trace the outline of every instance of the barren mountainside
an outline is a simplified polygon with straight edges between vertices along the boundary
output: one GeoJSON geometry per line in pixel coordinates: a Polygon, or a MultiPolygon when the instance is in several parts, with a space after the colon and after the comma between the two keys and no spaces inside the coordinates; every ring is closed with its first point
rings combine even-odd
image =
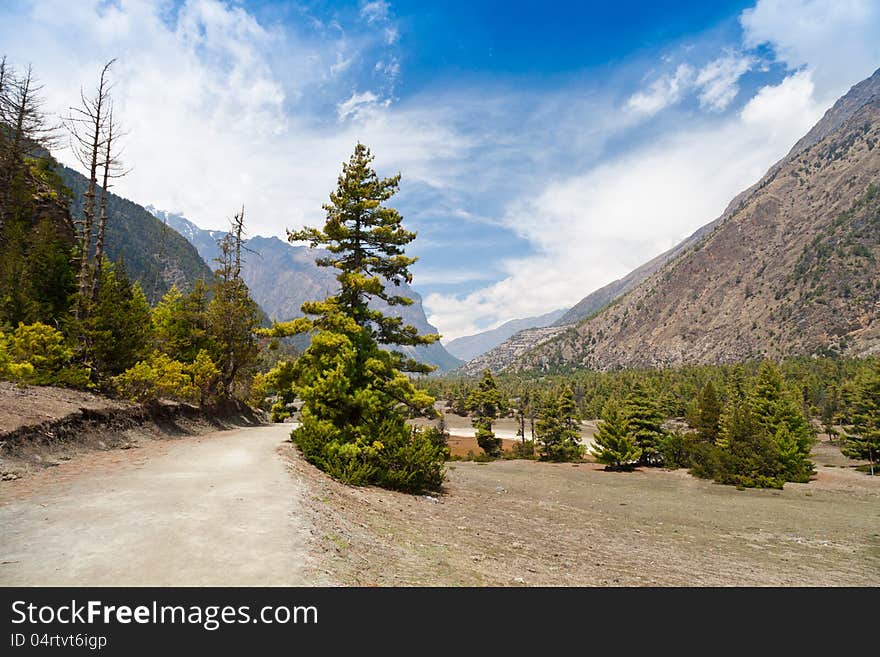
{"type": "Polygon", "coordinates": [[[739,196],[724,215],[709,226],[706,237],[683,252],[599,315],[568,329],[520,358],[514,368],[590,367],[596,369],[742,361],[750,358],[839,353],[853,356],[880,352],[880,97],[880,71],[842,98],[804,139],[754,187],[739,196]]]}

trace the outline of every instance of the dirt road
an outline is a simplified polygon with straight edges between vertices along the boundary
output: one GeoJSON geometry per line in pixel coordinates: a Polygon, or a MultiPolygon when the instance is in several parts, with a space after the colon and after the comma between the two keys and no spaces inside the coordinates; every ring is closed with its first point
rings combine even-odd
{"type": "Polygon", "coordinates": [[[289,472],[276,450],[289,434],[290,425],[274,425],[218,432],[195,437],[152,442],[137,449],[109,451],[64,463],[26,480],[4,483],[0,488],[0,585],[113,585],[117,586],[166,585],[305,585],[326,583],[310,566],[307,547],[311,523],[301,511],[302,485],[289,472]]]}

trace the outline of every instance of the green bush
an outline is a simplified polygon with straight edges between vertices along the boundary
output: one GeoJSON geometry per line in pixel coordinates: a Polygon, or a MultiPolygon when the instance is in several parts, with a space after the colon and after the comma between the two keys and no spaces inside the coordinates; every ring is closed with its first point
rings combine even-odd
{"type": "Polygon", "coordinates": [[[276,423],[281,423],[292,414],[287,410],[285,402],[282,399],[272,404],[270,411],[270,421],[276,423]]]}
{"type": "Polygon", "coordinates": [[[535,442],[532,440],[523,441],[518,441],[514,443],[510,451],[503,454],[503,458],[508,459],[527,459],[534,460],[538,458],[535,442]]]}
{"type": "Polygon", "coordinates": [[[440,489],[444,474],[444,463],[449,453],[443,434],[435,428],[419,429],[409,427],[399,418],[389,418],[375,423],[354,440],[350,440],[329,422],[318,420],[306,411],[301,426],[292,432],[291,437],[307,460],[337,479],[353,485],[375,485],[406,492],[417,493],[440,489]]]}
{"type": "Polygon", "coordinates": [[[148,360],[140,361],[126,371],[112,379],[113,384],[118,393],[124,397],[139,402],[147,402],[165,398],[187,401],[198,401],[200,392],[193,382],[192,377],[186,364],[173,360],[164,353],[154,352],[148,360]]]}
{"type": "Polygon", "coordinates": [[[66,344],[65,339],[61,332],[50,326],[38,322],[27,325],[22,323],[9,335],[0,332],[0,377],[32,385],[55,385],[82,388],[90,387],[89,369],[74,363],[74,350],[66,344]]]}

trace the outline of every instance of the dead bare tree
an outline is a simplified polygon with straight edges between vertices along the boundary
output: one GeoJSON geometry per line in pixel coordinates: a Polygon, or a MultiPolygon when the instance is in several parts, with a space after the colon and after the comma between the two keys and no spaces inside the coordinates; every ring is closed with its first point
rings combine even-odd
{"type": "Polygon", "coordinates": [[[55,145],[57,138],[57,128],[50,123],[43,110],[42,85],[38,84],[30,66],[19,79],[4,57],[0,62],[0,125],[0,166],[2,190],[0,201],[0,231],[5,224],[11,206],[14,179],[25,171],[26,156],[38,147],[47,149],[55,145]]]}
{"type": "Polygon", "coordinates": [[[107,222],[107,202],[111,180],[123,177],[128,171],[122,169],[121,159],[121,150],[117,148],[118,140],[122,135],[118,123],[114,120],[112,100],[108,106],[103,147],[104,157],[102,165],[103,177],[101,188],[101,197],[94,256],[94,273],[92,279],[92,300],[96,302],[100,289],[104,250],[105,234],[107,222]]]}
{"type": "Polygon", "coordinates": [[[109,71],[116,59],[112,59],[105,64],[101,72],[97,88],[94,96],[88,96],[82,90],[80,107],[70,107],[70,112],[64,119],[64,123],[70,133],[72,149],[77,159],[89,172],[88,182],[82,218],[79,225],[79,269],[78,284],[79,292],[76,313],[77,318],[82,316],[90,289],[90,281],[92,270],[90,258],[92,235],[95,224],[95,203],[100,154],[104,149],[107,132],[107,113],[112,85],[109,79],[109,71]]]}

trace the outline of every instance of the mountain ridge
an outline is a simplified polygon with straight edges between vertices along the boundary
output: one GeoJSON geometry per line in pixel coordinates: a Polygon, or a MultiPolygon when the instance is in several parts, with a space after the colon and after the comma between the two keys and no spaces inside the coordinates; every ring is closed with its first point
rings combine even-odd
{"type": "Polygon", "coordinates": [[[537,316],[510,320],[493,329],[454,339],[444,345],[447,350],[454,356],[464,361],[468,361],[489,351],[520,331],[533,328],[541,328],[553,324],[565,313],[567,309],[559,309],[537,316]]]}

